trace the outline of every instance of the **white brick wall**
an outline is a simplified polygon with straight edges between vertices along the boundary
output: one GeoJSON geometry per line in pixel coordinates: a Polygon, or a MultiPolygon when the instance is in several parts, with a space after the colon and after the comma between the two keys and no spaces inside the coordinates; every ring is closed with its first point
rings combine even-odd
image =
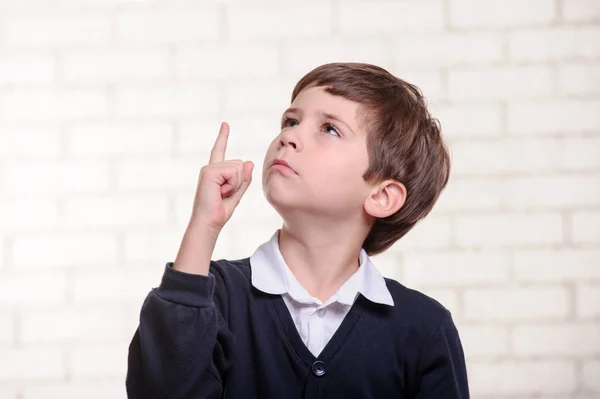
{"type": "MultiPolygon", "coordinates": [[[[435,0],[417,1],[311,0],[299,2],[265,0],[145,1],[87,0],[0,0],[0,399],[124,398],[127,346],[136,326],[140,306],[149,289],[158,285],[166,261],[174,260],[189,214],[199,170],[206,161],[221,119],[233,127],[227,155],[254,161],[259,175],[263,156],[298,79],[312,68],[330,61],[363,61],[378,64],[422,88],[450,143],[454,162],[450,182],[433,213],[386,253],[373,258],[382,272],[443,302],[458,323],[467,358],[473,399],[599,399],[600,391],[600,0],[435,0]]],[[[246,257],[280,225],[277,215],[265,202],[260,185],[254,183],[220,237],[213,258],[246,257]]]]}

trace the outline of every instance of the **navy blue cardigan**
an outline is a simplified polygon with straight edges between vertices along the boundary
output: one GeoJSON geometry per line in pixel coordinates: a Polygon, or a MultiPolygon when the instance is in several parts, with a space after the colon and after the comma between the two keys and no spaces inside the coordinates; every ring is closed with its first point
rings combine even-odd
{"type": "Polygon", "coordinates": [[[186,274],[173,269],[171,263],[167,264],[160,286],[149,293],[142,307],[139,326],[130,344],[126,385],[128,397],[132,399],[166,398],[285,399],[335,399],[442,398],[469,399],[464,355],[458,333],[448,310],[436,301],[393,280],[386,279],[387,286],[394,300],[394,307],[372,303],[360,294],[338,329],[319,356],[315,357],[302,342],[282,296],[263,293],[252,286],[250,263],[247,259],[211,261],[209,276],[186,274]]]}

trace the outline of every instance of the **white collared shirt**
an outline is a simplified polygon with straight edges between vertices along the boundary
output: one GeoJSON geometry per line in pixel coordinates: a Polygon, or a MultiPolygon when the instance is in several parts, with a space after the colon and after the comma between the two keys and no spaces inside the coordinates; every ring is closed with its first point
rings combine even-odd
{"type": "Polygon", "coordinates": [[[315,357],[319,355],[339,327],[355,301],[359,293],[372,302],[393,306],[394,302],[383,277],[370,260],[365,250],[361,249],[359,257],[359,268],[327,301],[323,302],[309,294],[307,290],[299,283],[285,262],[279,248],[279,229],[273,235],[270,240],[258,247],[254,254],[250,257],[252,286],[262,291],[271,294],[282,295],[300,336],[307,347],[315,357]]]}

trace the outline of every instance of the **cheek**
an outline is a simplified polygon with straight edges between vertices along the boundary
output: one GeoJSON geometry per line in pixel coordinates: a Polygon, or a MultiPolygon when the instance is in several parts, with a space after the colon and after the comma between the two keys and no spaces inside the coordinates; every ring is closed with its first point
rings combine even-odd
{"type": "Polygon", "coordinates": [[[316,163],[314,176],[319,182],[319,186],[328,191],[334,188],[338,191],[341,190],[345,192],[355,189],[356,185],[363,182],[362,175],[364,170],[358,160],[354,161],[351,156],[340,159],[335,159],[331,158],[322,163],[316,163]]]}

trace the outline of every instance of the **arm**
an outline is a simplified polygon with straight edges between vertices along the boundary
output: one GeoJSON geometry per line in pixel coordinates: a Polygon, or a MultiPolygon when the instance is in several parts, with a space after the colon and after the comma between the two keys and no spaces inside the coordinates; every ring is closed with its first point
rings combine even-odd
{"type": "Polygon", "coordinates": [[[128,396],[133,399],[166,398],[170,399],[189,398],[221,398],[225,378],[233,358],[234,338],[215,303],[215,288],[221,294],[226,289],[217,268],[211,269],[211,259],[219,233],[231,216],[251,182],[253,163],[239,160],[224,161],[229,127],[223,122],[208,164],[201,169],[191,219],[173,266],[168,264],[159,288],[152,290],[143,304],[139,326],[130,344],[126,385],[128,396]]]}
{"type": "Polygon", "coordinates": [[[424,351],[420,366],[421,381],[420,388],[414,399],[427,399],[431,398],[442,399],[469,399],[469,393],[465,360],[462,346],[458,332],[449,312],[446,312],[441,324],[433,334],[430,341],[424,351]]]}
{"type": "Polygon", "coordinates": [[[213,299],[216,280],[215,275],[193,275],[177,271],[167,265],[161,284],[148,295],[142,308],[139,326],[129,347],[128,369],[126,383],[128,397],[132,399],[143,398],[221,398],[224,380],[233,358],[234,339],[213,299]]]}

